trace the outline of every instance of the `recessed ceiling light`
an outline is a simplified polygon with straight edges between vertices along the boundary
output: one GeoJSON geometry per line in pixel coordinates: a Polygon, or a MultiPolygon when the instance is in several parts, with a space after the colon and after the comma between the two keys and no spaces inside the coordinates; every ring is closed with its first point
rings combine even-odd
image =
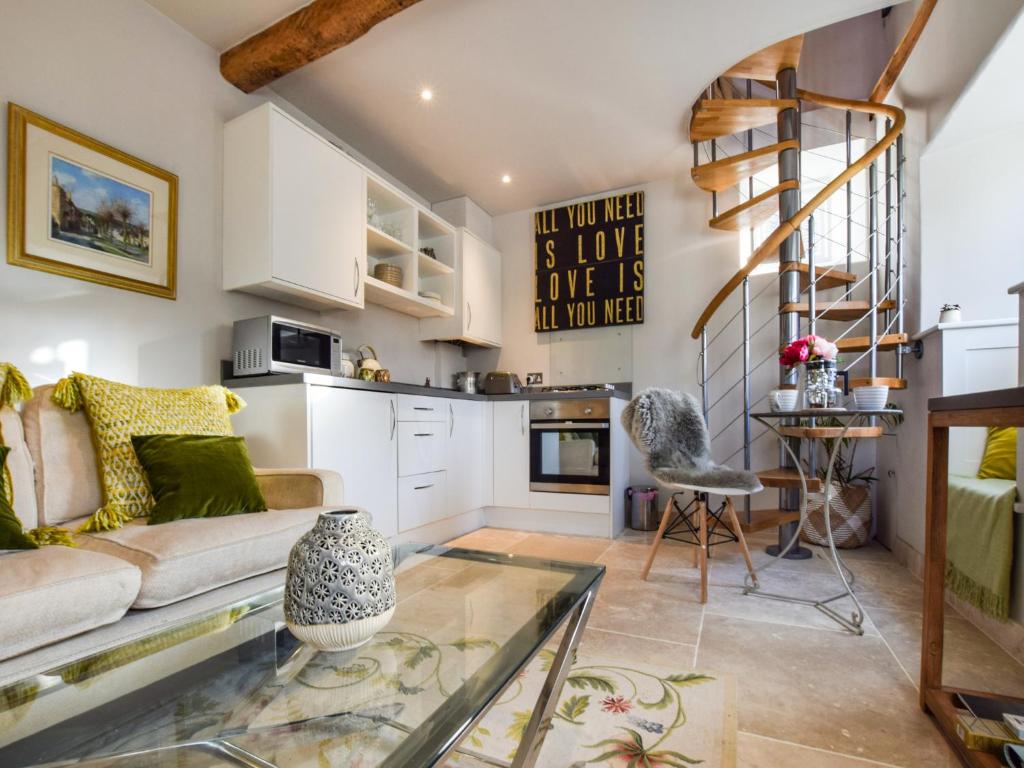
{"type": "Polygon", "coordinates": [[[512,177],[508,174],[504,174],[501,178],[501,182],[504,184],[510,184],[512,180],[512,177]]]}
{"type": "Polygon", "coordinates": [[[424,101],[431,101],[433,98],[433,91],[429,88],[423,88],[420,93],[420,98],[424,101]]]}

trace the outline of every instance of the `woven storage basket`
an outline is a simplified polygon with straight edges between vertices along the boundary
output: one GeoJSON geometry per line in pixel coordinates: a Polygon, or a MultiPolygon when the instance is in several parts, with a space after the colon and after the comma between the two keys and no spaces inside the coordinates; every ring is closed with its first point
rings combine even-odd
{"type": "MultiPolygon", "coordinates": [[[[844,486],[837,482],[833,482],[830,503],[831,512],[830,519],[834,542],[837,548],[850,549],[864,546],[871,539],[872,511],[870,489],[864,486],[844,486]]],[[[807,517],[807,522],[801,533],[802,540],[808,543],[821,546],[828,546],[828,538],[824,514],[824,493],[809,494],[807,517]]]]}

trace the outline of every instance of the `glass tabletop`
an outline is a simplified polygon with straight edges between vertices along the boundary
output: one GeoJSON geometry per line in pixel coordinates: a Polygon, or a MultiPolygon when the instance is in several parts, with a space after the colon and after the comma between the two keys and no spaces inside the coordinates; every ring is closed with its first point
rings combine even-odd
{"type": "Polygon", "coordinates": [[[604,567],[439,547],[425,547],[404,558],[396,570],[398,609],[389,625],[364,646],[348,652],[318,652],[298,642],[285,627],[281,603],[282,587],[0,689],[0,765],[6,767],[72,764],[100,768],[252,766],[432,766],[438,764],[507,685],[544,646],[585,595],[600,582],[604,567]]]}

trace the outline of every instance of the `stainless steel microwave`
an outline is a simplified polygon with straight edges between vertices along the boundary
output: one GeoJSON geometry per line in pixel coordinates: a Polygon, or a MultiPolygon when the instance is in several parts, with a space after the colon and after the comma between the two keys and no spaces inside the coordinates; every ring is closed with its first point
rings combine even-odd
{"type": "Polygon", "coordinates": [[[268,315],[235,322],[233,330],[233,376],[248,376],[272,373],[296,373],[311,372],[339,376],[341,372],[342,348],[341,337],[327,328],[268,315]]]}

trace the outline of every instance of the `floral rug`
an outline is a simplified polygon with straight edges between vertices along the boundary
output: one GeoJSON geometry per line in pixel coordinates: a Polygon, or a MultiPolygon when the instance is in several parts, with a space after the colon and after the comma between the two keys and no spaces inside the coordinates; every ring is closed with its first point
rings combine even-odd
{"type": "MultiPolygon", "coordinates": [[[[688,768],[695,765],[728,768],[735,766],[736,711],[733,681],[727,677],[690,672],[678,672],[625,662],[587,658],[584,650],[569,674],[537,764],[539,768],[582,768],[586,766],[614,766],[618,768],[688,768]]],[[[545,649],[516,681],[460,748],[483,759],[457,755],[448,762],[451,767],[474,768],[511,761],[554,655],[545,649]]]]}

